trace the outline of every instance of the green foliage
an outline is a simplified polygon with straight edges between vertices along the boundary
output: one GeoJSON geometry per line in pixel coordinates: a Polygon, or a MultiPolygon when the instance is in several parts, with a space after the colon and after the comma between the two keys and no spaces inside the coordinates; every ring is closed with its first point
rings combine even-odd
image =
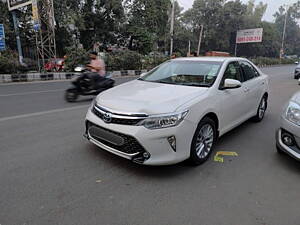
{"type": "Polygon", "coordinates": [[[126,51],[122,51],[111,53],[107,55],[106,64],[108,72],[109,71],[131,70],[140,70],[145,69],[149,70],[169,59],[170,58],[160,55],[162,54],[154,53],[153,55],[149,56],[150,55],[145,56],[133,51],[128,50],[126,51]]]}
{"type": "Polygon", "coordinates": [[[108,56],[106,62],[107,70],[113,71],[114,70],[135,70],[141,68],[142,68],[142,55],[136,52],[128,50],[129,51],[124,51],[116,52],[108,54],[108,56]]]}
{"type": "Polygon", "coordinates": [[[21,65],[18,60],[18,56],[17,52],[11,50],[7,50],[3,52],[1,52],[0,57],[0,74],[6,74],[21,73],[25,73],[31,71],[36,71],[38,66],[37,65],[37,61],[35,60],[30,59],[26,58],[23,59],[24,65],[21,65]]]}
{"type": "MultiPolygon", "coordinates": [[[[72,70],[75,64],[85,60],[74,53],[80,44],[87,50],[91,50],[96,42],[102,43],[101,49],[114,44],[119,47],[125,47],[142,55],[146,66],[155,64],[154,59],[143,57],[153,51],[164,52],[170,50],[170,28],[171,0],[54,0],[54,7],[56,26],[56,42],[58,57],[64,56],[67,52],[71,51],[70,56],[76,58],[77,62],[67,61],[67,69],[72,70]]],[[[279,52],[281,45],[284,22],[287,13],[286,39],[284,47],[286,55],[300,55],[300,30],[298,22],[300,18],[300,0],[289,8],[287,12],[284,7],[279,8],[274,17],[275,23],[261,21],[268,5],[254,0],[247,1],[235,0],[195,0],[191,9],[184,11],[175,0],[174,51],[186,56],[190,40],[192,52],[197,50],[200,30],[200,25],[205,26],[201,46],[201,55],[210,50],[230,52],[233,56],[237,30],[262,27],[264,31],[262,43],[239,44],[237,50],[238,55],[255,58],[261,56],[272,58],[279,57],[279,52]]],[[[17,11],[20,22],[20,29],[21,41],[24,49],[30,49],[28,55],[33,56],[35,52],[35,38],[30,21],[31,15],[31,7],[25,7],[17,11]]],[[[16,43],[11,15],[7,8],[7,4],[0,0],[0,23],[4,23],[6,34],[6,42],[9,48],[16,51],[16,43]]],[[[122,61],[119,56],[112,55],[112,61],[116,62],[116,67],[109,62],[109,67],[124,68],[133,67],[122,61]]],[[[130,58],[134,53],[126,53],[124,57],[130,58]]],[[[140,64],[135,65],[140,68],[140,64]]],[[[139,58],[141,56],[133,56],[139,58]]]]}
{"type": "Polygon", "coordinates": [[[18,56],[16,52],[10,50],[6,50],[8,51],[1,52],[0,57],[0,73],[2,74],[17,73],[20,65],[18,61],[18,56]]]}
{"type": "Polygon", "coordinates": [[[300,1],[298,1],[298,2],[294,4],[286,11],[286,9],[282,6],[280,7],[278,11],[275,15],[275,23],[277,31],[278,32],[282,35],[284,24],[285,18],[287,18],[286,30],[285,35],[285,54],[290,55],[299,55],[300,49],[300,31],[298,21],[300,18],[300,1]]]}
{"type": "Polygon", "coordinates": [[[88,64],[89,62],[89,56],[87,51],[82,48],[68,48],[67,51],[65,62],[65,70],[68,71],[74,71],[75,67],[81,64],[84,65],[88,64]]]}
{"type": "MultiPolygon", "coordinates": [[[[143,69],[145,69],[149,70],[155,67],[168,60],[169,60],[169,57],[161,56],[145,56],[143,59],[143,69]]],[[[178,56],[181,54],[177,53],[178,56]]]]}
{"type": "Polygon", "coordinates": [[[127,0],[127,5],[128,13],[127,15],[128,19],[128,23],[126,26],[125,36],[130,38],[129,45],[129,50],[135,50],[143,54],[147,54],[154,49],[161,47],[159,43],[164,43],[167,25],[168,23],[168,11],[170,7],[170,0],[127,0]]]}
{"type": "Polygon", "coordinates": [[[294,64],[295,61],[291,59],[286,59],[272,58],[262,57],[258,57],[250,60],[255,64],[259,66],[271,65],[288,64],[294,64]]]}

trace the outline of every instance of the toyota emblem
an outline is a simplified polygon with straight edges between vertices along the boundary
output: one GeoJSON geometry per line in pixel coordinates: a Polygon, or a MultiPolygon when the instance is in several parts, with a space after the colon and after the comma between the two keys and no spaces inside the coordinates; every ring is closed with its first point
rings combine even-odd
{"type": "Polygon", "coordinates": [[[103,121],[107,123],[110,123],[112,120],[112,114],[107,112],[103,114],[103,121]]]}

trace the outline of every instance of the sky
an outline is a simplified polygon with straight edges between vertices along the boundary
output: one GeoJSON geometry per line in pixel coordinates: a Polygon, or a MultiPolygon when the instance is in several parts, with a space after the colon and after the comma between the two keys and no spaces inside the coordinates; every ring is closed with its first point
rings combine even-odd
{"type": "MultiPolygon", "coordinates": [[[[264,20],[271,22],[274,21],[273,15],[278,9],[281,5],[287,4],[291,4],[297,2],[297,0],[256,0],[256,3],[258,3],[261,1],[268,4],[268,7],[265,15],[263,19],[264,20]]],[[[177,0],[181,6],[187,9],[191,7],[193,3],[193,0],[177,0]]],[[[242,2],[246,3],[249,1],[247,0],[241,0],[242,2]]]]}

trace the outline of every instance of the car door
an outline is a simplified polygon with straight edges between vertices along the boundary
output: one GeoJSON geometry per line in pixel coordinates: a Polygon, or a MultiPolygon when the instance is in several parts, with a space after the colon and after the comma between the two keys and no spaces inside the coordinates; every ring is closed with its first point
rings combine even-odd
{"type": "Polygon", "coordinates": [[[233,79],[237,80],[241,82],[243,81],[242,72],[241,74],[240,66],[238,62],[230,62],[227,66],[220,84],[219,90],[220,98],[222,99],[220,108],[221,112],[221,118],[220,125],[223,127],[219,127],[222,129],[221,132],[224,133],[230,130],[244,121],[245,115],[247,112],[244,101],[245,101],[246,94],[243,88],[244,88],[242,83],[242,87],[233,89],[223,89],[225,79],[233,79]]]}
{"type": "Polygon", "coordinates": [[[264,80],[260,75],[259,73],[249,62],[245,61],[240,61],[239,63],[243,74],[244,80],[243,85],[243,89],[246,94],[245,102],[248,104],[246,104],[247,110],[247,114],[248,118],[251,117],[256,114],[257,110],[258,107],[262,97],[264,88],[264,80]]]}

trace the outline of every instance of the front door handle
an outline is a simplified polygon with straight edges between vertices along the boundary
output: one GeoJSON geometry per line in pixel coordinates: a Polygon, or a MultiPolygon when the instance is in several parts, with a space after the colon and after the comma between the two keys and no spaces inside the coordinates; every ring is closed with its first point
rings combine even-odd
{"type": "Polygon", "coordinates": [[[244,92],[249,92],[250,89],[247,87],[245,87],[244,90],[244,92]]]}

